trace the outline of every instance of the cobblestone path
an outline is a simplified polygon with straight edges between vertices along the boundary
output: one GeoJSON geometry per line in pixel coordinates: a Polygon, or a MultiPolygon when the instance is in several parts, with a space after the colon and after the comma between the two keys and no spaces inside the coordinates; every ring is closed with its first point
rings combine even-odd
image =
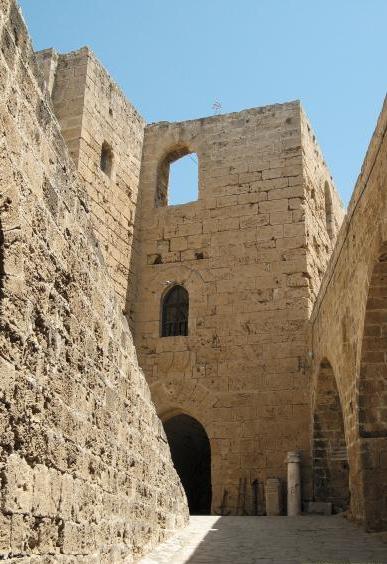
{"type": "Polygon", "coordinates": [[[325,517],[318,516],[282,517],[237,517],[195,516],[191,518],[189,526],[167,542],[161,545],[141,560],[139,564],[294,564],[312,563],[325,564],[342,564],[347,563],[360,564],[387,564],[387,545],[374,536],[366,533],[339,516],[325,517]]]}

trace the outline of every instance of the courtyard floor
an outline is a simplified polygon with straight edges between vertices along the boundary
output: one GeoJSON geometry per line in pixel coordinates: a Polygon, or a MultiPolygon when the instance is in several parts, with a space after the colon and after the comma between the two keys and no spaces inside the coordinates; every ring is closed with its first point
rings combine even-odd
{"type": "Polygon", "coordinates": [[[387,564],[387,545],[374,535],[369,535],[340,516],[260,517],[236,517],[192,516],[188,527],[183,530],[142,559],[140,564],[261,564],[300,564],[304,563],[333,564],[353,563],[360,564],[387,564]]]}

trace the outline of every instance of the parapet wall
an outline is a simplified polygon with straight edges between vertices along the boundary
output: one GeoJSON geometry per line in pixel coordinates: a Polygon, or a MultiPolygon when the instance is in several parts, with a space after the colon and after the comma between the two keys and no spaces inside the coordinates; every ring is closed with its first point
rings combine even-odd
{"type": "Polygon", "coordinates": [[[0,560],[79,563],[131,561],[188,520],[185,496],[171,461],[165,435],[150,398],[149,390],[138,364],[132,338],[92,230],[87,192],[68,152],[37,66],[25,26],[15,2],[4,0],[0,3],[0,116],[2,135],[0,150],[0,296],[1,314],[0,359],[0,473],[1,477],[0,534],[0,560]]]}

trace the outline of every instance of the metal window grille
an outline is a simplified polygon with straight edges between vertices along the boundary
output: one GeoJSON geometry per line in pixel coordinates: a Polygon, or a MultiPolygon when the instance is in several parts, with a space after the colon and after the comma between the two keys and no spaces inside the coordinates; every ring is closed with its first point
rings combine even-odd
{"type": "Polygon", "coordinates": [[[162,337],[175,336],[184,336],[188,335],[188,318],[189,300],[188,293],[184,287],[177,285],[170,289],[164,298],[162,309],[162,337]]]}

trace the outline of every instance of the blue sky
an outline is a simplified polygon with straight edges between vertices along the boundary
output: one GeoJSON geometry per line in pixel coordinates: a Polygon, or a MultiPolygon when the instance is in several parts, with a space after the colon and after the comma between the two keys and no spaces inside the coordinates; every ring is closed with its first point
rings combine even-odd
{"type": "MultiPolygon", "coordinates": [[[[63,52],[89,45],[148,122],[165,120],[176,121],[212,115],[214,100],[220,100],[223,113],[274,103],[300,99],[310,118],[344,203],[348,202],[386,92],[387,43],[386,38],[387,0],[194,0],[103,0],[20,0],[36,49],[51,47],[63,52]]],[[[182,170],[180,181],[188,180],[189,172],[182,170]]]]}

